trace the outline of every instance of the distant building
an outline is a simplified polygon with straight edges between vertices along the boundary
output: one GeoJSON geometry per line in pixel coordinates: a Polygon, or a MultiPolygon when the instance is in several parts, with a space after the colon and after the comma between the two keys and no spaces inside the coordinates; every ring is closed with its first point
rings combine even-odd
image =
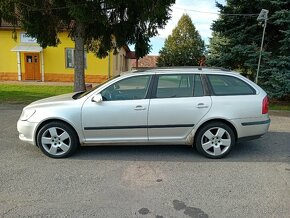
{"type": "Polygon", "coordinates": [[[139,59],[137,64],[136,58],[135,60],[131,60],[131,64],[132,68],[153,68],[157,66],[157,60],[159,56],[152,55],[148,55],[144,57],[139,59]]]}
{"type": "MultiPolygon", "coordinates": [[[[36,39],[29,37],[21,28],[16,28],[16,41],[12,39],[13,27],[3,21],[0,27],[0,80],[17,80],[21,81],[25,80],[40,81],[53,81],[70,82],[74,80],[74,42],[68,36],[68,32],[64,31],[58,35],[61,42],[57,47],[48,47],[44,49],[36,42],[36,39]]],[[[126,54],[131,52],[127,46],[124,47],[120,48],[118,54],[114,55],[111,51],[109,56],[103,59],[97,58],[92,52],[85,53],[85,78],[86,82],[93,82],[97,83],[102,82],[110,77],[117,75],[124,71],[127,71],[131,69],[131,61],[126,54]]]]}

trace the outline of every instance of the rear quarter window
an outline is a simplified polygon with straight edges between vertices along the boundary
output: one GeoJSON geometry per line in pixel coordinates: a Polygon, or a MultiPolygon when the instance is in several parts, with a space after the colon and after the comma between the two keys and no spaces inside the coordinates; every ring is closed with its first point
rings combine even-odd
{"type": "Polygon", "coordinates": [[[255,89],[245,82],[238,78],[232,76],[224,75],[207,75],[208,79],[214,95],[255,95],[256,93],[255,89]]]}

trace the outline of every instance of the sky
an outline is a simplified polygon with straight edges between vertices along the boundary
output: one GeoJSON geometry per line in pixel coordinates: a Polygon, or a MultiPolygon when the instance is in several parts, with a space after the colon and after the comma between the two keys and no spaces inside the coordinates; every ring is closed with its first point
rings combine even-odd
{"type": "MultiPolygon", "coordinates": [[[[148,55],[158,55],[159,51],[164,45],[164,41],[176,26],[179,20],[184,13],[188,14],[191,17],[192,21],[205,43],[208,44],[209,40],[209,37],[211,37],[211,32],[210,27],[212,22],[218,18],[218,14],[202,13],[190,10],[195,10],[205,12],[218,13],[218,8],[216,8],[215,3],[216,1],[224,5],[225,0],[176,0],[176,2],[171,8],[172,12],[171,13],[171,18],[168,22],[164,29],[159,30],[159,35],[151,39],[151,43],[152,47],[151,51],[148,55]]],[[[134,46],[130,46],[130,50],[134,50],[134,46]]]]}

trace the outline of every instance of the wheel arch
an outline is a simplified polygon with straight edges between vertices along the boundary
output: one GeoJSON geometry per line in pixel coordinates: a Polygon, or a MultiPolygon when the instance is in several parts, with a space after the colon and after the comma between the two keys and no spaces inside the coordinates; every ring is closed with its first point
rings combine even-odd
{"type": "Polygon", "coordinates": [[[206,121],[200,125],[198,127],[196,130],[194,137],[194,143],[196,140],[196,138],[198,134],[197,134],[200,130],[201,129],[206,125],[213,122],[219,122],[223,123],[227,125],[233,130],[235,137],[235,139],[236,143],[238,139],[238,135],[237,130],[233,123],[232,123],[229,121],[225,119],[219,118],[215,118],[217,119],[211,119],[206,121]]]}
{"type": "Polygon", "coordinates": [[[69,126],[70,127],[71,127],[75,134],[77,138],[79,143],[81,143],[80,138],[80,137],[74,126],[70,123],[64,120],[56,118],[53,118],[45,120],[38,125],[35,132],[34,138],[36,146],[38,146],[37,141],[37,136],[42,127],[49,123],[54,122],[60,122],[69,126]]]}

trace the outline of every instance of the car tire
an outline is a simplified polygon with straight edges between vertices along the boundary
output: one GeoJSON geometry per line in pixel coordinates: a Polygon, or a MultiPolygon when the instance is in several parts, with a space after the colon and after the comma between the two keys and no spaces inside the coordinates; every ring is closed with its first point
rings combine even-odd
{"type": "Polygon", "coordinates": [[[236,139],[235,135],[231,127],[230,127],[226,124],[222,122],[210,122],[205,125],[197,132],[196,139],[196,147],[199,153],[209,158],[216,159],[222,158],[229,154],[229,153],[234,145],[235,145],[236,139]]]}
{"type": "Polygon", "coordinates": [[[37,135],[37,144],[44,154],[52,158],[65,158],[70,156],[75,152],[79,145],[79,141],[77,136],[73,128],[62,122],[54,121],[44,125],[40,130],[37,135]]]}

